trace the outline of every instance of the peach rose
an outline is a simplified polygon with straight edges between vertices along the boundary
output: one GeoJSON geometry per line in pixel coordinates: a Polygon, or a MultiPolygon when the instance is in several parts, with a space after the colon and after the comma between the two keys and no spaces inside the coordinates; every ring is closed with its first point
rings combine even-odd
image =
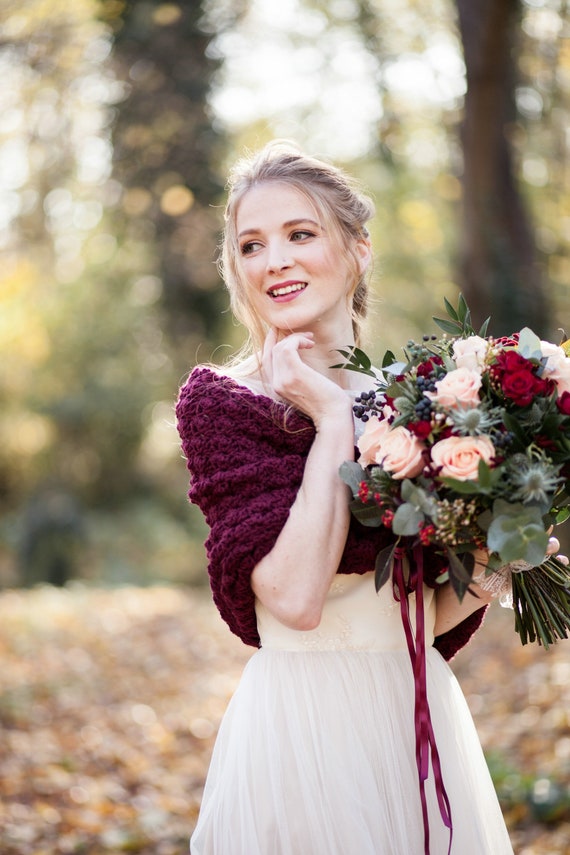
{"type": "Polygon", "coordinates": [[[482,383],[480,371],[462,367],[451,371],[435,384],[436,392],[425,392],[426,396],[443,407],[450,408],[461,406],[466,407],[475,407],[480,403],[479,392],[482,383]]]}
{"type": "Polygon", "coordinates": [[[359,462],[361,466],[365,467],[371,464],[380,462],[379,457],[379,452],[380,444],[382,439],[390,429],[389,422],[385,419],[381,419],[377,417],[372,417],[365,425],[364,431],[357,442],[357,446],[360,452],[359,462]]]}
{"type": "Polygon", "coordinates": [[[445,477],[451,477],[461,480],[477,480],[478,467],[480,459],[489,464],[495,455],[495,449],[490,439],[485,436],[472,437],[468,436],[462,437],[453,436],[436,442],[431,450],[431,458],[435,467],[441,467],[439,474],[445,477]]]}
{"type": "Polygon", "coordinates": [[[453,355],[457,368],[466,368],[472,370],[480,369],[483,367],[489,346],[488,341],[480,336],[470,336],[464,339],[459,339],[454,342],[453,347],[453,355]]]}
{"type": "Polygon", "coordinates": [[[396,479],[413,478],[421,473],[425,464],[424,453],[426,445],[406,428],[401,425],[388,431],[379,441],[376,461],[396,479]]]}

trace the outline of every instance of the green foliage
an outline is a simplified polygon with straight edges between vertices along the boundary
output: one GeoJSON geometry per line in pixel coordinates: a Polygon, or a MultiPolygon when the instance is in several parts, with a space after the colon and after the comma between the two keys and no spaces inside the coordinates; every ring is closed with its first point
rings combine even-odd
{"type": "Polygon", "coordinates": [[[504,564],[518,560],[523,560],[534,566],[542,562],[546,553],[548,536],[544,529],[541,509],[539,507],[507,502],[502,499],[497,499],[493,504],[493,521],[490,525],[487,532],[487,544],[490,550],[497,553],[504,564]]]}
{"type": "Polygon", "coordinates": [[[330,366],[333,368],[342,368],[364,374],[376,378],[376,374],[372,369],[372,364],[371,360],[366,353],[359,348],[355,346],[348,349],[339,349],[338,351],[344,358],[344,362],[330,366]]]}
{"type": "Polygon", "coordinates": [[[449,319],[433,318],[436,324],[445,332],[453,336],[467,337],[473,335],[486,336],[490,318],[486,319],[477,333],[472,325],[471,313],[463,294],[460,294],[458,300],[458,308],[456,311],[448,299],[444,297],[444,303],[449,319]]]}
{"type": "MultiPolygon", "coordinates": [[[[83,537],[92,514],[117,511],[153,493],[158,507],[168,508],[174,491],[183,503],[187,482],[173,421],[177,387],[198,356],[209,359],[226,320],[222,312],[226,304],[213,261],[219,226],[218,205],[223,183],[217,165],[224,153],[225,135],[212,127],[207,105],[208,92],[219,62],[206,54],[214,30],[207,31],[206,2],[191,4],[80,2],[70,5],[32,0],[4,21],[14,40],[0,44],[0,66],[11,69],[13,85],[5,87],[4,112],[17,111],[23,121],[5,125],[8,141],[28,167],[4,173],[15,211],[5,235],[5,257],[0,284],[0,502],[18,537],[0,531],[0,551],[7,556],[3,578],[16,579],[18,551],[26,580],[83,574],[94,541],[83,537]],[[61,519],[47,512],[52,492],[77,508],[82,536],[68,538],[61,519]]],[[[133,533],[125,514],[123,531],[133,533]]],[[[238,11],[228,9],[227,25],[238,11]]]]}

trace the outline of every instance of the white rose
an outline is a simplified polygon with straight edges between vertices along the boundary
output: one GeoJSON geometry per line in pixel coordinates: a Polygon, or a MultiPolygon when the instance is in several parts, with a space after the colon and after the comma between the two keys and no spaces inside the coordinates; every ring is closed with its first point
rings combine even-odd
{"type": "Polygon", "coordinates": [[[453,357],[458,368],[466,368],[472,370],[479,369],[483,367],[489,346],[488,341],[480,336],[470,336],[467,338],[458,340],[453,343],[453,357]]]}
{"type": "Polygon", "coordinates": [[[557,387],[558,395],[560,395],[564,392],[570,392],[570,358],[566,356],[563,348],[546,341],[541,341],[541,353],[547,360],[543,376],[554,381],[557,387]]]}

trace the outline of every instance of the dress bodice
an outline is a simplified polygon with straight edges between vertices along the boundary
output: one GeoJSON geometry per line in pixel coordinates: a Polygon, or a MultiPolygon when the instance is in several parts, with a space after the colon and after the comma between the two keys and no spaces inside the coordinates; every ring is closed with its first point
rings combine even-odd
{"type": "MultiPolygon", "coordinates": [[[[391,583],[387,583],[377,594],[374,585],[374,572],[361,575],[337,575],[333,581],[325,602],[319,626],[312,630],[302,631],[289,628],[281,623],[256,599],[256,616],[262,647],[287,650],[309,651],[343,650],[382,651],[406,649],[406,641],[400,611],[400,606],[393,596],[391,583]]],[[[425,633],[427,646],[433,644],[435,617],[435,591],[424,586],[425,633]]],[[[415,595],[409,597],[411,617],[414,624],[415,610],[415,595]]]]}

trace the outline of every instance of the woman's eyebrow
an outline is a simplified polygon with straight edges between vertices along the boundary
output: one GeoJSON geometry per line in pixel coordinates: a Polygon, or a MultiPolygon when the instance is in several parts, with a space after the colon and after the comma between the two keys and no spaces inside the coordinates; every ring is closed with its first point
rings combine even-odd
{"type": "MultiPolygon", "coordinates": [[[[289,228],[301,224],[311,224],[317,228],[321,228],[320,224],[310,218],[294,218],[296,219],[289,220],[283,223],[283,228],[289,228]]],[[[238,239],[246,235],[251,235],[260,234],[263,230],[253,227],[252,228],[248,228],[242,231],[238,235],[238,239]]]]}

